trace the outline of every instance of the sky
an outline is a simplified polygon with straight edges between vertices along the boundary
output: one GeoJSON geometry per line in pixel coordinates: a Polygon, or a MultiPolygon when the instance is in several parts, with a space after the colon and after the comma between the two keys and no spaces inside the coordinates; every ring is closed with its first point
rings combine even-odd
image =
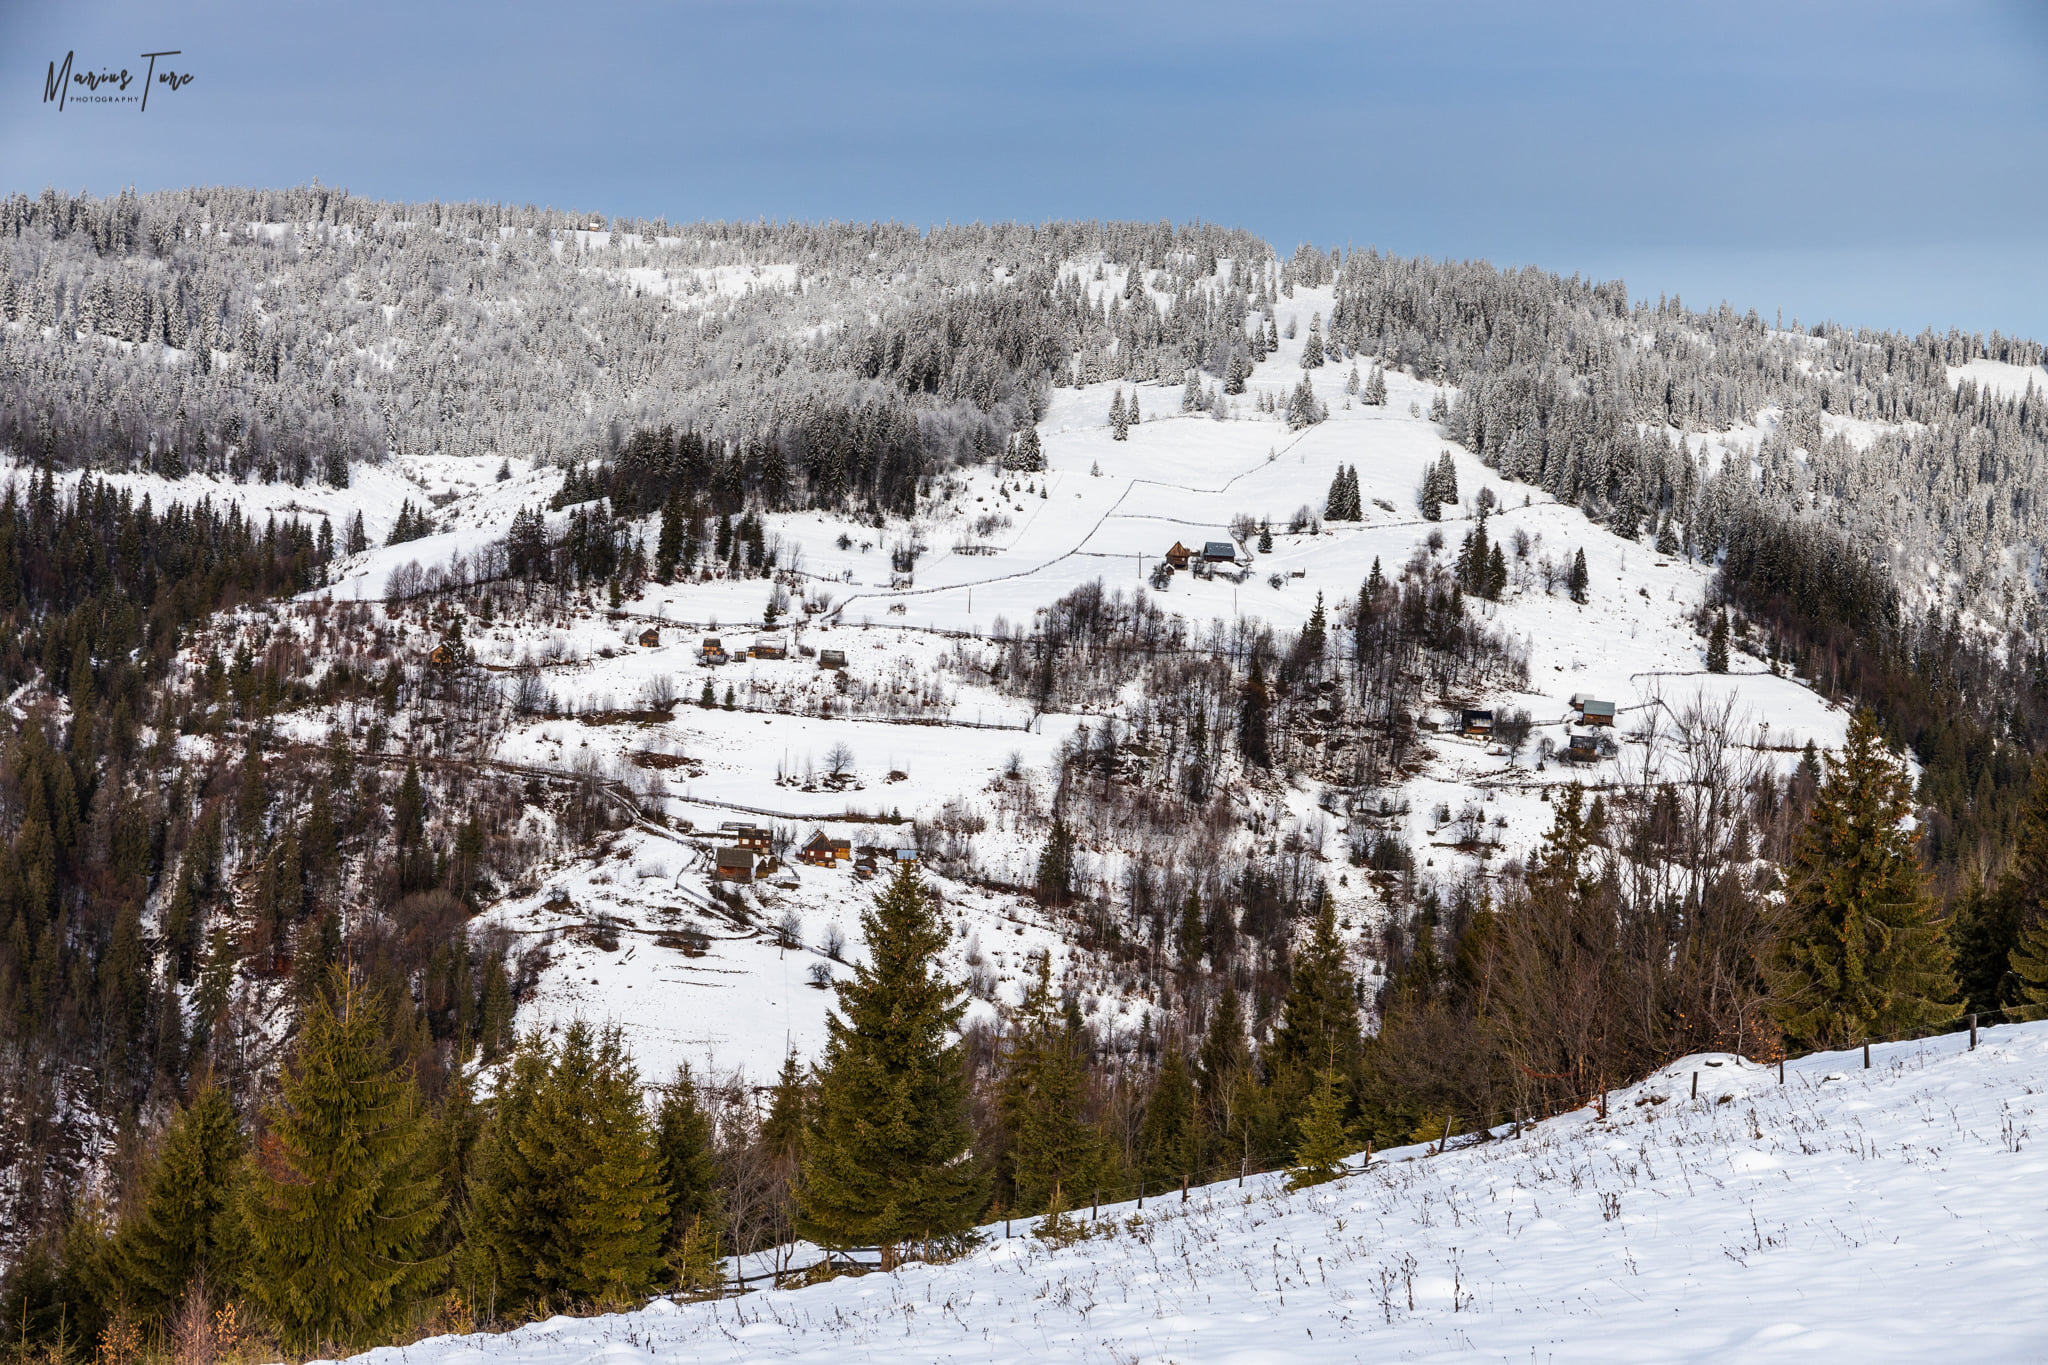
{"type": "Polygon", "coordinates": [[[324,183],[377,199],[513,200],[614,215],[700,219],[901,220],[1202,219],[1256,230],[1286,255],[1302,240],[1626,279],[1632,293],[1910,331],[1951,326],[2048,338],[2048,2],[2031,0],[1392,4],[1030,3],[490,3],[354,0],[351,4],[0,2],[0,191],[324,183]],[[46,103],[49,64],[143,72],[146,52],[175,50],[157,63],[193,79],[139,104],[46,103]]]}

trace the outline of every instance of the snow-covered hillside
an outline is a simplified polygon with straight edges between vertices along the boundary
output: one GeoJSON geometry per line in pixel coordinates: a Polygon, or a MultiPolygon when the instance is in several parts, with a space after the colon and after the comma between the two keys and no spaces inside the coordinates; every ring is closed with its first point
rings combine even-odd
{"type": "MultiPolygon", "coordinates": [[[[1498,500],[1487,531],[1512,551],[1510,585],[1499,603],[1467,600],[1527,663],[1528,689],[1462,700],[1530,712],[1535,730],[1519,753],[1446,732],[1431,734],[1373,826],[1402,838],[1432,881],[1481,871],[1530,847],[1550,824],[1549,795],[1561,784],[1681,774],[1689,759],[1680,722],[1725,706],[1746,756],[1785,772],[1807,744],[1839,744],[1847,718],[1799,681],[1736,649],[1728,674],[1708,674],[1697,619],[1711,567],[1610,533],[1576,509],[1486,469],[1425,414],[1450,391],[1389,371],[1385,405],[1366,406],[1346,382],[1374,368],[1363,356],[1302,370],[1304,339],[1336,302],[1329,286],[1276,303],[1277,350],[1254,367],[1225,419],[1183,411],[1180,385],[1129,385],[1142,417],[1119,442],[1107,422],[1116,384],[1055,389],[1039,429],[1048,469],[1026,474],[983,464],[953,471],[907,526],[806,509],[763,517],[795,574],[650,583],[622,603],[470,623],[467,644],[489,678],[504,686],[528,662],[571,717],[515,717],[488,758],[517,768],[608,777],[693,834],[642,825],[552,866],[487,911],[520,941],[554,938],[553,961],[519,1016],[523,1028],[578,1016],[626,1023],[645,1075],[662,1077],[681,1061],[767,1076],[791,1046],[808,1058],[822,1043],[827,981],[860,955],[858,913],[871,891],[848,870],[796,866],[749,893],[752,921],[734,923],[706,894],[714,832],[723,821],[758,820],[800,841],[813,831],[884,847],[944,815],[959,829],[981,885],[933,876],[955,925],[953,969],[963,981],[982,973],[984,1002],[1019,999],[1029,955],[1048,950],[1107,1034],[1138,1032],[1148,1001],[1070,957],[1070,933],[1023,896],[989,888],[1028,884],[1043,835],[1019,813],[1058,765],[1061,745],[1096,715],[1041,713],[987,682],[999,634],[1025,631],[1060,597],[1091,582],[1151,598],[1198,637],[1212,622],[1250,621],[1298,631],[1320,599],[1335,624],[1376,563],[1390,579],[1412,561],[1449,563],[1485,488],[1498,500]],[[704,666],[697,647],[711,633],[743,649],[778,590],[790,597],[792,646],[842,652],[865,701],[850,705],[811,656],[704,666]],[[1273,526],[1271,553],[1239,544],[1240,570],[1149,585],[1168,546],[1228,539],[1244,517],[1273,526]],[[1542,757],[1565,748],[1570,699],[1581,694],[1616,703],[1618,756],[1576,767],[1542,757]],[[1417,507],[1424,472],[1450,450],[1461,499],[1428,522],[1417,507]],[[1356,468],[1363,519],[1322,523],[1324,499],[1339,468],[1356,468]],[[1328,420],[1292,431],[1281,414],[1306,372],[1328,420]],[[1589,602],[1572,602],[1561,573],[1582,550],[1590,573],[1589,602]],[[586,930],[600,915],[624,934],[621,948],[599,947],[586,930]],[[912,576],[894,570],[891,548],[923,545],[912,576]],[[843,781],[820,782],[835,745],[850,755],[843,781]],[[735,709],[695,706],[707,683],[735,709]],[[686,703],[651,715],[652,692],[686,703]]],[[[480,456],[427,455],[356,467],[348,489],[113,473],[109,482],[155,501],[238,500],[252,516],[327,518],[338,535],[359,510],[374,548],[338,561],[308,602],[380,602],[395,569],[468,561],[561,487],[562,471],[480,456]],[[433,509],[434,535],[381,545],[405,502],[433,509]]],[[[1363,937],[1377,916],[1373,889],[1346,869],[1348,813],[1300,779],[1229,796],[1245,826],[1294,829],[1322,861],[1350,933],[1363,937]]],[[[333,724],[360,729],[357,707],[288,716],[285,732],[317,744],[333,724]]],[[[1128,851],[1086,836],[1092,881],[1113,895],[1128,851]]],[[[420,657],[434,633],[399,608],[369,609],[420,657]]]]}
{"type": "Polygon", "coordinates": [[[1335,1183],[1294,1194],[1270,1176],[1081,1217],[1089,1235],[1061,1247],[995,1224],[979,1247],[953,1262],[704,1304],[657,1301],[643,1311],[580,1320],[558,1317],[497,1336],[442,1338],[359,1356],[365,1365],[780,1360],[1223,1362],[1357,1359],[1664,1362],[1774,1360],[2020,1362],[2048,1357],[2048,1305],[2034,1289],[2048,1246],[2042,1203],[2048,1168],[2036,1145],[2048,1075],[2048,1024],[1989,1029],[1974,1053],[1963,1035],[1873,1048],[1804,1058],[1779,1071],[1723,1055],[1690,1057],[1610,1099],[1607,1120],[1589,1108],[1438,1156],[1422,1146],[1382,1154],[1335,1183]]]}

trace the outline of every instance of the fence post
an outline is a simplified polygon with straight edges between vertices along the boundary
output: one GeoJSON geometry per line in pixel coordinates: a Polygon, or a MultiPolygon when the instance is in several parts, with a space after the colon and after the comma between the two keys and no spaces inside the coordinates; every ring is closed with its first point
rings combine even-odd
{"type": "Polygon", "coordinates": [[[1144,1203],[1145,1180],[1141,1177],[1138,1187],[1138,1197],[1137,1206],[1138,1210],[1143,1211],[1144,1203]]]}
{"type": "Polygon", "coordinates": [[[1978,1016],[1974,1012],[1969,1015],[1969,1050],[1975,1050],[1978,1042],[1978,1016]]]}
{"type": "Polygon", "coordinates": [[[1005,1233],[1005,1239],[1007,1240],[1011,1238],[1010,1219],[1006,1214],[1004,1221],[1005,1233]]]}
{"type": "Polygon", "coordinates": [[[1778,1081],[1782,1086],[1785,1082],[1785,1058],[1781,1055],[1778,1066],[1778,1081]]]}
{"type": "Polygon", "coordinates": [[[1698,1093],[1698,1084],[1699,1072],[1696,1070],[1691,1073],[1691,1098],[1696,1100],[1698,1093]]]}
{"type": "Polygon", "coordinates": [[[1862,1048],[1863,1054],[1863,1069],[1870,1069],[1871,1064],[1870,1057],[1870,1043],[1866,1040],[1863,1044],[1862,1048]]]}
{"type": "Polygon", "coordinates": [[[1100,1192],[1098,1187],[1094,1192],[1091,1204],[1091,1222],[1099,1220],[1099,1208],[1100,1192]]]}
{"type": "Polygon", "coordinates": [[[1181,1194],[1181,1202],[1186,1203],[1189,1197],[1189,1177],[1184,1173],[1181,1194]]]}

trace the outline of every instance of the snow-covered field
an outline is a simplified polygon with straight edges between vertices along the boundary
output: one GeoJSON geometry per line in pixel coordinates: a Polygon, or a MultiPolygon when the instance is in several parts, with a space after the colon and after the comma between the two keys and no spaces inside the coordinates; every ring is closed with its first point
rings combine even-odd
{"type": "Polygon", "coordinates": [[[643,1311],[578,1320],[558,1317],[499,1336],[440,1338],[357,1357],[368,1365],[688,1361],[1074,1361],[1193,1365],[1316,1360],[1716,1362],[1723,1361],[2038,1361],[2048,1357],[2048,1301],[2037,1290],[2048,1252],[2048,1162],[2036,1147],[2048,1083],[2048,1024],[1989,1029],[1974,1053],[1963,1036],[1873,1047],[1867,1072],[1858,1053],[1817,1054],[1778,1071],[1719,1054],[1685,1059],[1638,1086],[1611,1095],[1608,1121],[1588,1109],[1436,1157],[1420,1146],[1387,1153],[1333,1184],[1291,1195],[1274,1176],[1103,1211],[1090,1236],[1062,1248],[992,1225],[978,1248],[953,1262],[710,1303],[655,1302],[643,1311]]]}

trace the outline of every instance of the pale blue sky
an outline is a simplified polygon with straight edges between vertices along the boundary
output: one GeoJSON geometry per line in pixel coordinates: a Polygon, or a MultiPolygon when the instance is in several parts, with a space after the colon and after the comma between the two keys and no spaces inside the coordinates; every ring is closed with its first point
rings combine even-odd
{"type": "Polygon", "coordinates": [[[1936,3],[1489,4],[1075,5],[768,3],[124,3],[0,3],[0,190],[322,182],[378,198],[511,199],[607,213],[755,219],[1203,218],[1257,229],[1284,252],[1303,239],[1625,277],[1633,292],[1914,330],[1930,324],[2048,336],[2048,11],[2042,0],[1936,3]],[[77,66],[139,65],[139,53],[175,47],[196,81],[148,108],[44,105],[46,64],[75,50],[77,66]]]}

